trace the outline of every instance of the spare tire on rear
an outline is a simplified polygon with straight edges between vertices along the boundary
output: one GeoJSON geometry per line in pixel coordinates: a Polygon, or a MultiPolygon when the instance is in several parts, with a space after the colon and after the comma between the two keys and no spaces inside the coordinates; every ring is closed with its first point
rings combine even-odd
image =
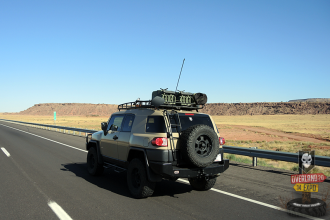
{"type": "Polygon", "coordinates": [[[219,142],[218,137],[214,130],[210,126],[200,124],[194,125],[183,131],[180,137],[179,144],[180,142],[180,149],[182,153],[182,156],[186,163],[198,167],[205,167],[213,163],[219,152],[219,142]]]}

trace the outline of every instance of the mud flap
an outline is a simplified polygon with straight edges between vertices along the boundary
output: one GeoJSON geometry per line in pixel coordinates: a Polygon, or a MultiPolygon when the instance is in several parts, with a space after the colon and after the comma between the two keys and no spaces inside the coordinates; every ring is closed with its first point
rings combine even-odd
{"type": "Polygon", "coordinates": [[[161,176],[156,174],[150,169],[146,153],[147,152],[143,151],[144,153],[145,160],[145,164],[147,172],[148,180],[151,182],[159,182],[163,179],[162,178],[161,176]]]}

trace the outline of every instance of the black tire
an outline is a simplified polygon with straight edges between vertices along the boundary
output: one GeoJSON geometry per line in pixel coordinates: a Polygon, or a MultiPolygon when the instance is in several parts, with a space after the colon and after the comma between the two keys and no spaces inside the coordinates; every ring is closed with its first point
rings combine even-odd
{"type": "Polygon", "coordinates": [[[171,177],[167,180],[173,181],[174,182],[178,180],[178,177],[171,177]]]}
{"type": "Polygon", "coordinates": [[[210,189],[215,185],[216,181],[216,177],[212,177],[208,179],[202,178],[188,178],[190,184],[194,190],[202,191],[206,191],[210,189]]]}
{"type": "Polygon", "coordinates": [[[103,173],[104,169],[103,165],[99,164],[98,162],[98,158],[96,150],[94,147],[91,147],[88,152],[87,157],[87,165],[89,174],[94,176],[101,175],[103,173]]]}
{"type": "Polygon", "coordinates": [[[127,172],[127,182],[129,190],[133,197],[139,199],[148,197],[152,195],[154,191],[155,187],[155,183],[148,180],[146,167],[145,166],[143,162],[139,159],[138,158],[134,158],[129,164],[127,172]]]}
{"type": "MultiPolygon", "coordinates": [[[[302,207],[299,205],[304,205],[306,204],[302,204],[302,198],[297,198],[299,199],[294,199],[288,202],[287,205],[287,209],[293,211],[308,215],[316,217],[320,217],[325,215],[326,213],[326,204],[323,200],[315,198],[311,198],[311,201],[312,207],[302,207]],[[317,206],[313,206],[314,203],[317,206]]],[[[298,216],[291,213],[287,213],[291,216],[298,216]]]]}
{"type": "Polygon", "coordinates": [[[183,159],[189,164],[198,167],[205,167],[213,163],[219,152],[219,142],[218,137],[214,130],[210,127],[206,125],[195,125],[190,127],[184,131],[182,133],[180,137],[180,148],[182,152],[183,159]]]}

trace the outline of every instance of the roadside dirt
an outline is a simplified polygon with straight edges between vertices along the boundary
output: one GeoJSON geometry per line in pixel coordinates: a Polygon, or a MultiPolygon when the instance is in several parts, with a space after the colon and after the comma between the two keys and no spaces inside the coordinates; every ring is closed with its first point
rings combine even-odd
{"type": "Polygon", "coordinates": [[[297,141],[303,141],[316,143],[320,143],[329,142],[329,140],[324,139],[317,135],[307,134],[291,133],[287,133],[272,129],[263,128],[259,127],[254,127],[239,125],[223,125],[217,124],[218,130],[219,128],[220,135],[226,139],[231,140],[240,140],[263,141],[288,141],[292,140],[297,141]]]}

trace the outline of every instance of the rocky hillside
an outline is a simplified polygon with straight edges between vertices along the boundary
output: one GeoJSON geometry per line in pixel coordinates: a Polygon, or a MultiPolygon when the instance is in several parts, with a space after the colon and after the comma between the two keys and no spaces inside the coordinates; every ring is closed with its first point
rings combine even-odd
{"type": "MultiPolygon", "coordinates": [[[[212,115],[264,115],[287,114],[330,114],[330,102],[327,103],[321,102],[314,103],[310,102],[281,102],[279,103],[214,103],[208,104],[200,111],[212,115]]],[[[52,115],[55,110],[58,115],[70,115],[93,116],[108,116],[117,111],[117,105],[105,104],[94,104],[72,103],[48,103],[44,104],[37,104],[16,114],[29,115],[52,115]]]]}
{"type": "Polygon", "coordinates": [[[207,113],[211,115],[264,115],[287,114],[330,114],[330,103],[321,103],[299,102],[275,102],[271,103],[219,103],[207,104],[201,112],[207,113]]]}
{"type": "Polygon", "coordinates": [[[55,110],[57,115],[68,115],[95,116],[108,116],[117,111],[117,105],[105,104],[97,104],[75,103],[46,103],[44,104],[37,104],[25,110],[18,113],[18,114],[27,115],[53,115],[55,110]]]}
{"type": "Polygon", "coordinates": [[[288,102],[328,102],[326,103],[330,102],[330,99],[328,98],[309,98],[307,99],[301,99],[291,100],[288,102]]]}

